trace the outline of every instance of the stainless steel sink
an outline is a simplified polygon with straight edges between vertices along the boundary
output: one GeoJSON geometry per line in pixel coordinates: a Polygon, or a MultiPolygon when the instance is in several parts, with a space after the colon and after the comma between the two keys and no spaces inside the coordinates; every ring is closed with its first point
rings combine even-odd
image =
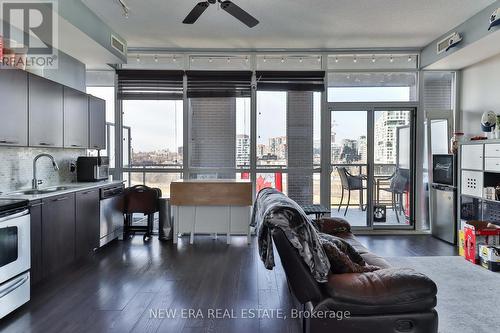
{"type": "Polygon", "coordinates": [[[63,191],[70,189],[72,187],[66,186],[57,186],[59,187],[55,187],[43,189],[37,189],[39,190],[33,189],[20,191],[8,194],[11,195],[39,195],[52,193],[56,192],[63,191]]]}

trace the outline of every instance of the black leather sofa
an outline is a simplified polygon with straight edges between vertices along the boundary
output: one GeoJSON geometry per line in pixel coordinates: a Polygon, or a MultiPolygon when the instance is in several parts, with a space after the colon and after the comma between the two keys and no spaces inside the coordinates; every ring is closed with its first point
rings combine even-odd
{"type": "Polygon", "coordinates": [[[272,233],[272,237],[284,268],[291,292],[302,305],[309,315],[302,316],[304,332],[355,333],[404,333],[438,333],[438,315],[434,308],[437,301],[436,297],[437,289],[435,283],[426,276],[410,269],[392,268],[386,260],[368,251],[355,237],[349,230],[335,235],[344,239],[358,251],[368,264],[379,266],[381,269],[373,272],[365,273],[330,274],[328,283],[320,284],[312,276],[309,269],[281,230],[275,229],[272,233]],[[333,315],[340,311],[343,316],[333,315]],[[344,316],[346,312],[350,316],[344,316]]]}

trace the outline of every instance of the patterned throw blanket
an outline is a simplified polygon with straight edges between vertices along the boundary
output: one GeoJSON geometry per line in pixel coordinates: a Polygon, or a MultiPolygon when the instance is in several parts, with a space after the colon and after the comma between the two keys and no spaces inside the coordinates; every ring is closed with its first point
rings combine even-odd
{"type": "Polygon", "coordinates": [[[322,246],[318,232],[314,227],[312,223],[299,205],[282,193],[272,188],[265,188],[259,192],[253,207],[251,226],[258,228],[258,238],[259,254],[266,268],[271,270],[275,265],[274,259],[272,237],[271,232],[273,228],[280,228],[284,233],[292,245],[296,248],[306,264],[309,268],[315,280],[321,283],[327,282],[330,269],[330,262],[322,246]]]}

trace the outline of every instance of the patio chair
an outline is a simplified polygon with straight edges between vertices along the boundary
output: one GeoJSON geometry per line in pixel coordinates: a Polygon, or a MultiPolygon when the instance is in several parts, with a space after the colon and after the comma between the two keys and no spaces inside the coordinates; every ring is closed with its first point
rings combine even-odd
{"type": "Polygon", "coordinates": [[[402,213],[406,214],[403,201],[403,194],[408,191],[410,181],[409,174],[409,170],[405,169],[398,169],[390,176],[384,180],[390,180],[390,184],[388,188],[379,188],[379,190],[385,191],[391,193],[392,197],[392,208],[395,212],[398,223],[400,223],[399,215],[402,213]]]}
{"type": "Polygon", "coordinates": [[[348,196],[346,208],[344,214],[346,216],[348,209],[350,205],[351,191],[359,191],[360,193],[359,206],[361,210],[364,210],[363,205],[363,190],[367,189],[363,185],[363,181],[367,178],[362,175],[354,175],[350,174],[346,167],[337,167],[338,172],[341,180],[341,184],[342,190],[341,199],[338,210],[340,211],[343,202],[344,196],[345,191],[348,191],[348,196]]]}

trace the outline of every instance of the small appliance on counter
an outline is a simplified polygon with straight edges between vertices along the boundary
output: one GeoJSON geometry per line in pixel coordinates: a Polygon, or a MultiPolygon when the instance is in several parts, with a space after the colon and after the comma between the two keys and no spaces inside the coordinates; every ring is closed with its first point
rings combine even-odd
{"type": "Polygon", "coordinates": [[[77,182],[96,182],[106,180],[108,180],[109,176],[109,157],[104,157],[98,156],[96,157],[82,156],[77,158],[77,182]]]}
{"type": "Polygon", "coordinates": [[[30,300],[30,270],[31,266],[30,262],[31,258],[30,233],[30,217],[28,207],[28,200],[8,199],[0,199],[0,319],[4,317],[30,300]]]}
{"type": "Polygon", "coordinates": [[[433,155],[432,168],[432,175],[431,204],[432,208],[431,215],[431,229],[432,235],[449,243],[455,244],[457,237],[456,214],[456,197],[455,156],[451,154],[439,154],[433,155]]]}

